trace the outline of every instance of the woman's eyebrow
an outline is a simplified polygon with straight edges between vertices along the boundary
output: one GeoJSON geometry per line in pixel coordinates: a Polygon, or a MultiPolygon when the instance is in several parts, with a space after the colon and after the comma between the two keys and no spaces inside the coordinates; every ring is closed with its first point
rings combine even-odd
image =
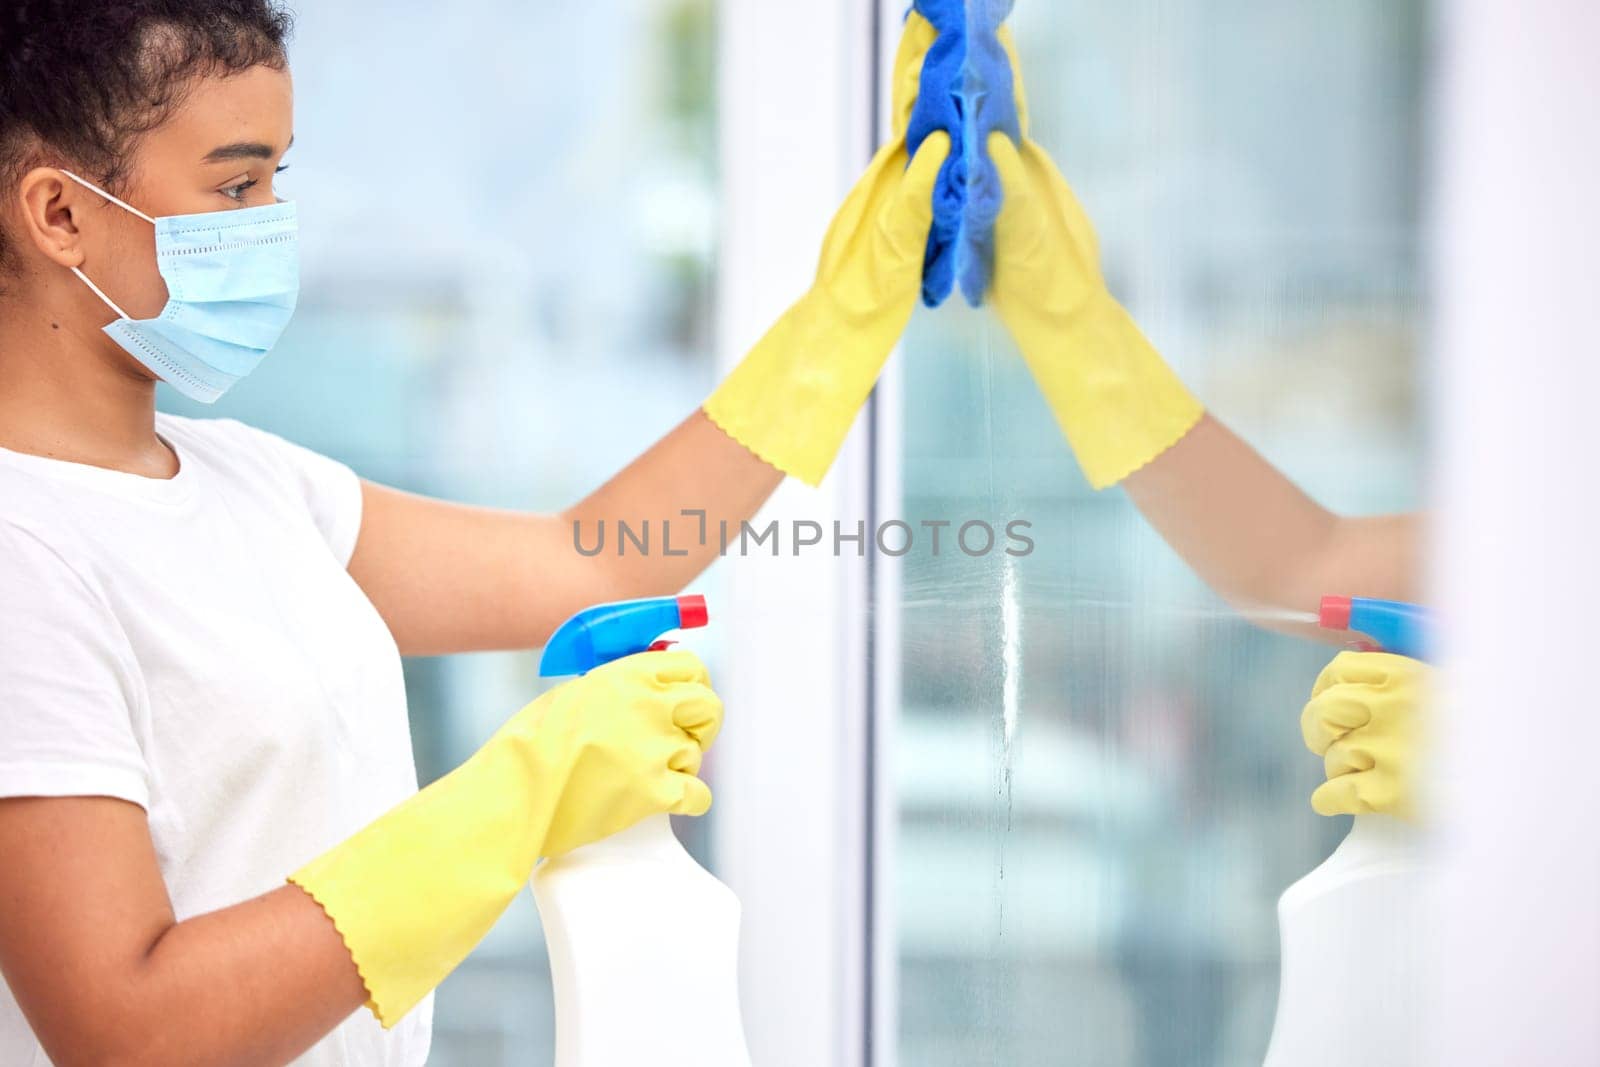
{"type": "MultiPolygon", "coordinates": [[[[277,149],[264,143],[254,142],[240,142],[215,148],[204,158],[203,162],[211,163],[249,159],[272,159],[277,153],[277,149]]],[[[284,151],[293,146],[295,140],[292,136],[284,151]]]]}

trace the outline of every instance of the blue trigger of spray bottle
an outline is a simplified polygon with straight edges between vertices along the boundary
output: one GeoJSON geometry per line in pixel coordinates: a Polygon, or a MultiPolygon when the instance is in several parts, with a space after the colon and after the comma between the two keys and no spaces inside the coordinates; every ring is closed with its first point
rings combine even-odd
{"type": "Polygon", "coordinates": [[[600,666],[631,655],[664,648],[671,643],[660,640],[669,631],[703,628],[710,621],[705,597],[696,595],[645,599],[602,605],[582,611],[565,622],[549,640],[542,655],[539,672],[541,677],[564,677],[582,675],[600,666]]]}
{"type": "Polygon", "coordinates": [[[1428,660],[1434,653],[1432,637],[1432,620],[1428,611],[1420,606],[1404,602],[1328,595],[1322,600],[1319,613],[1319,623],[1323,629],[1352,633],[1367,638],[1377,646],[1377,650],[1420,660],[1428,660]]]}

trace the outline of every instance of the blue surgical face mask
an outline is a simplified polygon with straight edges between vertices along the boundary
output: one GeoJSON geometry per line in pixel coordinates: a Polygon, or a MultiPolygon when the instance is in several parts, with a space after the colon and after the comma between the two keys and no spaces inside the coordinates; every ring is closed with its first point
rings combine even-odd
{"type": "Polygon", "coordinates": [[[133,320],[78,268],[73,272],[120,317],[103,330],[131,355],[188,398],[210,404],[252,371],[276,344],[293,316],[299,289],[296,205],[288,202],[253,208],[154,219],[71,172],[61,172],[155,227],[158,268],[168,288],[169,300],[157,319],[133,320]]]}

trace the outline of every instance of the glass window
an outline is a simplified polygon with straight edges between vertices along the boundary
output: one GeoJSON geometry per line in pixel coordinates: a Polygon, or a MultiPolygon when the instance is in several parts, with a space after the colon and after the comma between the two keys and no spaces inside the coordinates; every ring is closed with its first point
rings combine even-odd
{"type": "MultiPolygon", "coordinates": [[[[610,0],[604,3],[536,4],[507,0],[372,5],[353,0],[301,4],[292,58],[298,99],[296,141],[279,194],[300,204],[304,256],[303,302],[284,343],[249,381],[209,409],[162,391],[161,407],[185,414],[239,418],[342,460],[373,481],[448,499],[526,509],[553,509],[575,503],[696,408],[714,383],[711,332],[717,197],[713,0],[610,0]]],[[[531,895],[524,893],[487,941],[438,992],[433,1065],[548,1063],[553,1052],[549,979],[531,895]]],[[[535,654],[412,661],[406,667],[419,775],[426,784],[464,759],[503,721],[540,692],[535,654]]],[[[710,827],[701,819],[679,829],[702,858],[710,827]]],[[[694,644],[716,666],[717,638],[713,630],[694,644]]]]}
{"type": "MultiPolygon", "coordinates": [[[[1298,714],[1330,650],[1252,628],[1205,590],[1117,490],[1091,494],[1011,343],[990,316],[952,308],[917,314],[908,342],[903,442],[904,520],[952,522],[940,555],[922,548],[904,559],[894,793],[898,834],[891,903],[898,957],[899,1062],[910,1064],[1260,1064],[1277,994],[1277,896],[1330,852],[1349,822],[1317,818],[1307,803],[1322,768],[1300,742],[1298,714]],[[985,522],[999,534],[997,550],[969,557],[952,536],[967,521],[985,522]],[[1006,524],[1027,521],[1032,554],[1007,555],[1006,524]]],[[[1420,318],[1419,207],[1423,9],[1413,0],[1306,5],[1260,0],[1136,0],[1112,5],[1018,4],[1013,21],[1027,76],[1035,136],[1055,157],[1096,223],[1109,285],[1207,406],[1322,502],[1347,514],[1415,507],[1421,439],[1413,387],[1420,318]]]]}

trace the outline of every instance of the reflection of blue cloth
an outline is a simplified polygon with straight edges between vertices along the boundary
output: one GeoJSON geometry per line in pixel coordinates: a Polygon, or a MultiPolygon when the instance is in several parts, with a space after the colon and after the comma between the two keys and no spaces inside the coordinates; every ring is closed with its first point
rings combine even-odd
{"type": "Polygon", "coordinates": [[[936,185],[933,222],[924,267],[923,300],[928,307],[937,307],[948,297],[958,280],[970,305],[980,306],[992,274],[994,228],[1003,200],[1003,190],[986,146],[990,133],[998,129],[1020,144],[1021,134],[1009,55],[995,34],[1014,6],[1014,0],[915,0],[914,7],[939,33],[924,62],[919,95],[908,126],[908,146],[913,155],[929,135],[941,129],[950,133],[953,149],[936,185]]]}

